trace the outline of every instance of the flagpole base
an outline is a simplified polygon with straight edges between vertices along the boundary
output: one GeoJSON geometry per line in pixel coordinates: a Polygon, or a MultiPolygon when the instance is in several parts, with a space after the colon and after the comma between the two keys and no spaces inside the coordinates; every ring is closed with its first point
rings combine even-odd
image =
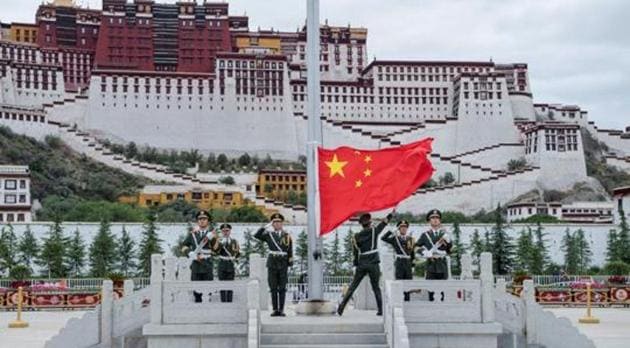
{"type": "Polygon", "coordinates": [[[306,300],[301,302],[296,305],[295,311],[297,315],[314,316],[321,316],[334,315],[336,311],[336,307],[334,303],[330,301],[324,300],[319,300],[315,299],[313,300],[306,300]]]}
{"type": "Polygon", "coordinates": [[[26,328],[29,326],[28,322],[27,322],[20,320],[15,320],[11,322],[8,325],[9,328],[26,328]]]}

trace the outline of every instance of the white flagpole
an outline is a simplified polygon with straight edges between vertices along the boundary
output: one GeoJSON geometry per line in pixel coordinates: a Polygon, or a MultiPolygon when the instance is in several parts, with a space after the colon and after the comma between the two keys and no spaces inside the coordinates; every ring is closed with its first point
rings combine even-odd
{"type": "Polygon", "coordinates": [[[318,218],[319,214],[319,202],[317,192],[318,184],[317,175],[318,171],[317,158],[317,148],[322,142],[320,114],[320,70],[319,66],[320,50],[319,5],[319,0],[307,0],[307,96],[308,100],[307,105],[308,124],[307,129],[307,208],[308,230],[308,294],[309,300],[323,300],[323,259],[322,240],[319,236],[318,218]]]}

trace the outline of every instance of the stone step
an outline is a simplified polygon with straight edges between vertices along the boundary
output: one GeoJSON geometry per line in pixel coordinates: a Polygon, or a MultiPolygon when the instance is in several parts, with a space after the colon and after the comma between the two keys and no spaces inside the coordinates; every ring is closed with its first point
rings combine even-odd
{"type": "Polygon", "coordinates": [[[275,344],[267,345],[261,344],[259,348],[389,348],[387,344],[309,344],[305,345],[285,344],[275,344]]]}
{"type": "Polygon", "coordinates": [[[265,333],[261,334],[261,344],[267,344],[271,345],[280,344],[304,345],[347,344],[386,344],[386,338],[384,333],[336,333],[330,332],[328,333],[307,334],[287,333],[272,333],[274,334],[265,333]]]}
{"type": "MultiPolygon", "coordinates": [[[[273,324],[261,324],[261,334],[274,333],[279,333],[288,334],[293,333],[304,334],[321,333],[325,334],[346,333],[380,333],[384,332],[384,327],[383,323],[318,323],[315,325],[307,323],[297,323],[293,324],[289,323],[273,324]]],[[[334,317],[330,319],[334,321],[334,317]]]]}

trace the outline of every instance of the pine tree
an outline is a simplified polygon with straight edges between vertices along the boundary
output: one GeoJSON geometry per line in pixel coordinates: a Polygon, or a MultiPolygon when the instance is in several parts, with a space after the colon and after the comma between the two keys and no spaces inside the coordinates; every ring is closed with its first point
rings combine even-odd
{"type": "Polygon", "coordinates": [[[308,235],[306,230],[302,230],[298,236],[296,243],[295,250],[295,255],[297,259],[297,265],[299,269],[299,274],[303,274],[307,270],[308,264],[308,235]]]}
{"type": "Polygon", "coordinates": [[[533,241],[533,237],[531,229],[528,226],[527,230],[522,229],[517,240],[515,265],[517,269],[528,272],[532,272],[531,269],[533,261],[532,259],[534,247],[533,241]]]}
{"type": "Polygon", "coordinates": [[[76,229],[73,236],[69,241],[67,248],[67,252],[65,261],[66,267],[71,275],[75,277],[79,277],[81,273],[81,269],[85,266],[85,244],[82,238],[78,229],[76,229]]]}
{"type": "Polygon", "coordinates": [[[618,238],[617,233],[615,229],[611,229],[608,234],[607,240],[606,255],[606,259],[607,263],[618,261],[620,260],[618,250],[618,238]]]}
{"type": "Polygon", "coordinates": [[[140,271],[143,276],[149,276],[151,271],[151,254],[158,254],[163,252],[161,245],[162,240],[157,236],[157,228],[155,224],[156,218],[152,213],[147,216],[147,221],[143,227],[143,235],[139,247],[139,254],[138,258],[140,266],[140,271]]]}
{"type": "Polygon", "coordinates": [[[34,271],[32,267],[34,262],[37,257],[39,251],[37,240],[30,229],[30,225],[26,225],[26,229],[21,238],[18,245],[19,253],[19,262],[24,265],[28,267],[31,272],[34,271]]]}
{"type": "Polygon", "coordinates": [[[353,259],[353,240],[354,232],[349,228],[343,240],[343,253],[341,258],[343,266],[345,270],[348,274],[352,272],[353,264],[354,260],[353,259]]]}
{"type": "Polygon", "coordinates": [[[244,233],[244,242],[240,250],[240,255],[239,259],[241,260],[240,267],[240,274],[249,276],[250,260],[250,256],[253,252],[254,237],[251,229],[246,229],[244,233]]]}
{"type": "Polygon", "coordinates": [[[106,220],[102,220],[100,226],[99,230],[92,243],[89,250],[90,272],[94,277],[104,277],[110,273],[115,269],[116,263],[118,261],[117,244],[110,230],[110,223],[106,220]]]}
{"type": "Polygon", "coordinates": [[[258,254],[262,257],[266,257],[267,255],[268,247],[267,249],[267,244],[263,241],[256,239],[254,241],[253,252],[258,254]]]}
{"type": "Polygon", "coordinates": [[[481,253],[485,251],[485,248],[483,240],[481,238],[479,231],[475,228],[471,237],[468,249],[471,250],[471,254],[475,259],[479,259],[481,253]]]}
{"type": "Polygon", "coordinates": [[[484,233],[483,250],[483,252],[491,252],[493,251],[492,247],[493,248],[492,240],[490,232],[486,229],[484,233]]]}
{"type": "Polygon", "coordinates": [[[136,270],[137,265],[135,259],[135,243],[126,230],[125,226],[122,227],[122,233],[119,244],[119,249],[118,270],[127,277],[129,274],[136,270]]]}
{"type": "Polygon", "coordinates": [[[338,235],[338,231],[335,231],[334,235],[334,239],[328,243],[328,254],[326,260],[328,273],[334,276],[343,274],[342,261],[342,254],[339,236],[338,235]]]}
{"type": "Polygon", "coordinates": [[[41,267],[43,275],[53,278],[65,277],[67,273],[64,263],[64,259],[66,254],[66,241],[60,220],[56,218],[47,235],[43,240],[42,245],[42,249],[36,262],[41,267]]]}
{"type": "Polygon", "coordinates": [[[452,233],[453,235],[453,246],[451,254],[452,266],[452,272],[456,275],[461,273],[461,257],[464,252],[463,248],[464,248],[463,244],[461,241],[461,231],[460,227],[459,222],[453,222],[453,229],[452,233]]]}
{"type": "Polygon", "coordinates": [[[620,261],[630,264],[630,228],[627,222],[626,216],[624,211],[621,207],[618,209],[620,218],[619,231],[617,237],[617,255],[620,261]]]}
{"type": "Polygon", "coordinates": [[[13,226],[9,223],[2,228],[0,235],[0,239],[3,245],[0,250],[0,270],[5,269],[9,271],[18,264],[18,245],[17,238],[15,234],[13,226]]]}
{"type": "Polygon", "coordinates": [[[537,226],[535,233],[535,242],[531,257],[531,265],[530,272],[533,274],[543,274],[544,271],[551,262],[547,248],[545,237],[544,229],[538,221],[537,226]]]}
{"type": "Polygon", "coordinates": [[[588,240],[586,239],[584,231],[582,229],[579,229],[574,233],[574,237],[573,237],[578,258],[578,269],[579,274],[586,274],[590,265],[592,258],[592,252],[588,240]]]}
{"type": "Polygon", "coordinates": [[[561,249],[564,254],[564,262],[565,272],[569,274],[577,274],[578,270],[579,258],[577,254],[575,239],[568,228],[565,230],[565,234],[562,240],[561,249]]]}
{"type": "Polygon", "coordinates": [[[495,225],[493,229],[491,244],[492,246],[494,269],[494,273],[500,275],[508,274],[512,270],[514,247],[512,244],[512,238],[507,233],[505,229],[500,205],[499,205],[495,213],[495,225]]]}

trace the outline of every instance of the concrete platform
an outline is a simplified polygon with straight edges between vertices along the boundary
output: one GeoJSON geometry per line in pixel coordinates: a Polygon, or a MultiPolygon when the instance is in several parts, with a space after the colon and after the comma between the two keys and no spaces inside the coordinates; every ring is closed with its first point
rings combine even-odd
{"type": "Polygon", "coordinates": [[[577,321],[586,314],[586,308],[545,308],[551,311],[557,316],[566,318],[584,334],[591,339],[592,339],[598,348],[626,348],[630,347],[630,308],[593,308],[592,315],[600,319],[600,324],[582,324],[577,321]]]}
{"type": "Polygon", "coordinates": [[[36,311],[34,312],[23,312],[22,319],[29,323],[29,328],[13,329],[8,329],[8,323],[16,318],[16,312],[0,312],[0,348],[42,348],[47,340],[56,335],[70,318],[79,318],[86,312],[82,311],[36,311]]]}

